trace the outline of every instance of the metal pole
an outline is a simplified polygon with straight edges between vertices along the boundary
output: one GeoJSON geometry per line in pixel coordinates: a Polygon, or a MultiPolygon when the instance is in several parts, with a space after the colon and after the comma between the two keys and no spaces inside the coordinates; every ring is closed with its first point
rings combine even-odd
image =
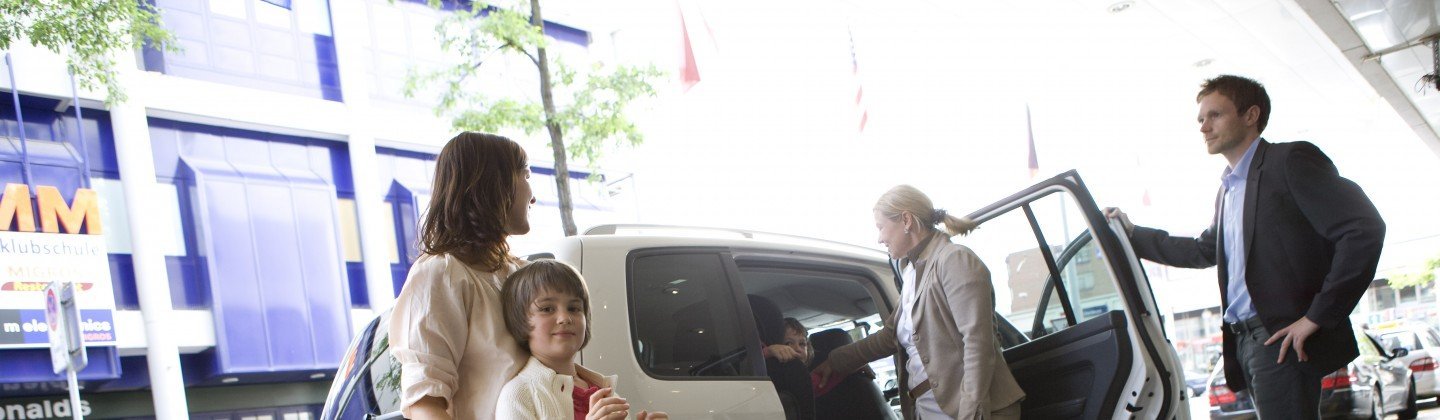
{"type": "Polygon", "coordinates": [[[75,123],[77,131],[77,138],[81,155],[82,175],[81,180],[83,188],[90,188],[91,180],[90,182],[91,172],[88,160],[90,156],[88,153],[88,143],[85,137],[83,118],[80,103],[78,96],[78,86],[73,73],[69,73],[72,90],[72,105],[75,110],[75,123]]]}
{"type": "Polygon", "coordinates": [[[70,400],[70,410],[74,420],[82,420],[81,408],[78,383],[76,369],[72,366],[68,366],[67,371],[70,400]]]}
{"type": "Polygon", "coordinates": [[[164,238],[168,233],[159,219],[166,212],[155,210],[158,204],[156,174],[148,123],[144,102],[145,87],[137,82],[139,70],[133,50],[115,53],[117,76],[130,91],[129,100],[111,105],[110,110],[118,165],[131,235],[132,256],[136,279],[136,286],[146,338],[146,355],[156,420],[188,419],[188,408],[173,324],[173,308],[164,250],[158,245],[167,242],[164,238]]]}
{"type": "Polygon", "coordinates": [[[18,88],[15,77],[14,65],[10,53],[6,51],[5,58],[16,116],[17,126],[21,145],[22,167],[22,174],[23,180],[32,195],[36,194],[36,190],[31,173],[28,155],[27,137],[24,125],[24,120],[19,97],[18,88]]]}

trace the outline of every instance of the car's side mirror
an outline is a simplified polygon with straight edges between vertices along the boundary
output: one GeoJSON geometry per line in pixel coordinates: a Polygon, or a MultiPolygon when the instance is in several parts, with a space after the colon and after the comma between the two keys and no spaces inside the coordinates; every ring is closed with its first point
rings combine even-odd
{"type": "Polygon", "coordinates": [[[1391,350],[1391,358],[1399,358],[1407,356],[1410,352],[1409,349],[1402,347],[1398,347],[1391,350]]]}

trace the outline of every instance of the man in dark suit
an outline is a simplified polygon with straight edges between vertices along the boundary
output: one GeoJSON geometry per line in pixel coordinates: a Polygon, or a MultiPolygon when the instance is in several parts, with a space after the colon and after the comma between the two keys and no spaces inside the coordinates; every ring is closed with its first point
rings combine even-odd
{"type": "Polygon", "coordinates": [[[1386,228],[1377,210],[1357,184],[1340,176],[1336,167],[1315,145],[1306,142],[1270,143],[1260,138],[1270,115],[1270,101],[1261,83],[1243,77],[1224,75],[1205,81],[1197,97],[1200,129],[1209,153],[1223,155],[1227,161],[1212,223],[1199,237],[1175,237],[1162,230],[1133,226],[1123,212],[1109,207],[1106,215],[1119,219],[1130,233],[1132,246],[1140,257],[1167,265],[1190,268],[1217,267],[1224,312],[1223,351],[1227,383],[1234,391],[1249,389],[1262,419],[1317,419],[1322,377],[1339,369],[1359,355],[1348,316],[1374,277],[1386,228]]]}

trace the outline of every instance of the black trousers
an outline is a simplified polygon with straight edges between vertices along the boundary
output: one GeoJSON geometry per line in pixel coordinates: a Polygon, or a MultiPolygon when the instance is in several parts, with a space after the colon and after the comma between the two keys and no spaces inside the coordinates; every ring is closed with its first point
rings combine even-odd
{"type": "Polygon", "coordinates": [[[1318,372],[1308,363],[1300,362],[1293,347],[1287,350],[1284,362],[1278,363],[1281,345],[1278,341],[1270,346],[1263,344],[1273,336],[1255,317],[1235,324],[1227,324],[1237,335],[1237,355],[1249,385],[1249,393],[1260,419],[1319,419],[1319,407],[1322,378],[1330,372],[1318,372]]]}

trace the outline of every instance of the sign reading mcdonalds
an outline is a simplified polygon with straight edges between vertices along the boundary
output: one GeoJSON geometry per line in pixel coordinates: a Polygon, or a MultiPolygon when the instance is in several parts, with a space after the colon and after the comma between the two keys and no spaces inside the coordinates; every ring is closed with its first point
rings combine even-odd
{"type": "Polygon", "coordinates": [[[80,312],[81,331],[88,345],[113,345],[116,340],[113,317],[115,306],[97,194],[94,190],[83,188],[76,189],[72,202],[67,204],[57,188],[50,186],[37,186],[33,199],[28,185],[14,183],[6,185],[0,200],[0,348],[43,348],[48,346],[48,325],[45,318],[44,288],[49,282],[57,280],[74,283],[80,312]]]}

